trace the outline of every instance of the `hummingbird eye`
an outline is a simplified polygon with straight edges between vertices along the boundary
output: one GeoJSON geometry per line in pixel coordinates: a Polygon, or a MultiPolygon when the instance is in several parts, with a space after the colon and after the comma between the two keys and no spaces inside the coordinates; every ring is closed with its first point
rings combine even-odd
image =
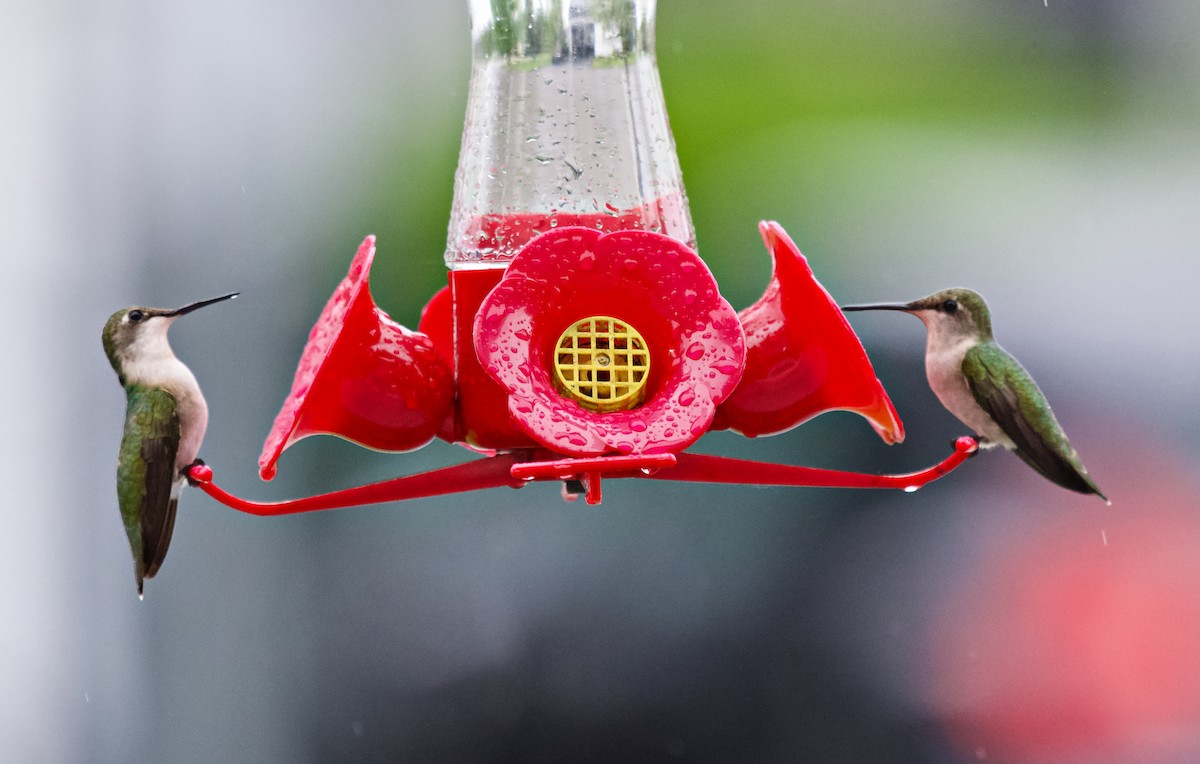
{"type": "Polygon", "coordinates": [[[942,310],[948,314],[954,314],[957,310],[959,306],[957,301],[953,299],[946,299],[942,305],[942,310]]]}
{"type": "Polygon", "coordinates": [[[144,317],[143,311],[135,309],[136,310],[131,310],[128,314],[128,319],[132,322],[140,322],[144,317]]]}

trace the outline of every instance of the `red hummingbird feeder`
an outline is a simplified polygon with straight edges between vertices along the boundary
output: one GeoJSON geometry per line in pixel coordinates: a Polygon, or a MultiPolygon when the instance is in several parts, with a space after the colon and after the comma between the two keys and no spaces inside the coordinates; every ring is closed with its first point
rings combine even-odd
{"type": "Polygon", "coordinates": [[[954,469],[976,450],[975,440],[963,437],[943,463],[908,475],[870,475],[687,453],[705,432],[726,428],[750,437],[784,432],[827,410],[856,411],[890,444],[904,440],[903,425],[853,330],[780,224],[762,221],[758,227],[775,266],[764,296],[739,313],[724,299],[710,270],[695,250],[695,237],[666,113],[653,50],[654,1],[520,0],[508,4],[470,3],[474,63],[446,251],[450,282],[425,305],[417,332],[402,327],[374,304],[368,286],[376,239],[367,236],[311,332],[290,391],[258,459],[261,478],[271,480],[284,449],[310,434],[332,434],[383,452],[413,450],[438,437],[479,451],[480,456],[464,464],[304,499],[263,504],[237,499],[213,485],[211,468],[195,466],[189,474],[206,492],[235,509],[268,516],[546,481],[562,482],[565,497],[599,504],[603,477],[768,485],[914,489],[954,469]]]}

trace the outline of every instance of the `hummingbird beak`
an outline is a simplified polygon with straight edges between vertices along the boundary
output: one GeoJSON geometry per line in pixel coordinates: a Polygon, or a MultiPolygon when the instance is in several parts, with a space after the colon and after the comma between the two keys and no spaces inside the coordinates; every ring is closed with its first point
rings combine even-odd
{"type": "Polygon", "coordinates": [[[181,316],[208,305],[237,297],[240,293],[235,292],[221,296],[200,301],[167,312],[162,315],[169,317],[176,317],[181,316]]]}
{"type": "Polygon", "coordinates": [[[910,303],[903,304],[893,303],[875,303],[873,304],[864,304],[841,306],[842,312],[868,311],[879,310],[887,310],[903,312],[912,312],[917,309],[910,303]]]}

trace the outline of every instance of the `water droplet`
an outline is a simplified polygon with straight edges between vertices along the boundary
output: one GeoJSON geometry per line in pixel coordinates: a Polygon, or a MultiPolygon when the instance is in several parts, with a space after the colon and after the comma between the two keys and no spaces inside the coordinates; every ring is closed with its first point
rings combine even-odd
{"type": "Polygon", "coordinates": [[[679,404],[686,407],[691,405],[694,401],[696,396],[693,390],[689,389],[681,392],[678,398],[679,404]]]}
{"type": "Polygon", "coordinates": [[[698,360],[703,357],[705,350],[705,346],[699,342],[692,343],[686,350],[685,353],[687,357],[693,360],[698,360]]]}
{"type": "Polygon", "coordinates": [[[561,431],[555,434],[555,438],[558,440],[564,440],[574,446],[581,447],[586,445],[587,441],[582,434],[572,431],[561,431]]]}
{"type": "Polygon", "coordinates": [[[645,432],[647,428],[647,424],[642,420],[634,419],[629,424],[629,428],[634,432],[645,432]]]}
{"type": "Polygon", "coordinates": [[[697,297],[696,291],[691,289],[685,289],[683,295],[684,303],[689,305],[694,303],[697,297]]]}
{"type": "Polygon", "coordinates": [[[731,375],[737,372],[739,368],[738,364],[728,361],[723,361],[713,365],[713,368],[717,371],[724,374],[731,375]]]}

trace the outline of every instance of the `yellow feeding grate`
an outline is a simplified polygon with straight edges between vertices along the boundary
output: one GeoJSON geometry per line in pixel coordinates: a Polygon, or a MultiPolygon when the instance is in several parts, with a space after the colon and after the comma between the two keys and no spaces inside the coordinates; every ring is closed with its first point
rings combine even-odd
{"type": "Polygon", "coordinates": [[[632,409],[641,403],[650,366],[650,355],[645,341],[635,328],[624,322],[608,316],[592,316],[576,322],[561,335],[557,344],[554,364],[557,382],[561,389],[587,409],[598,412],[609,412],[632,409]]]}

